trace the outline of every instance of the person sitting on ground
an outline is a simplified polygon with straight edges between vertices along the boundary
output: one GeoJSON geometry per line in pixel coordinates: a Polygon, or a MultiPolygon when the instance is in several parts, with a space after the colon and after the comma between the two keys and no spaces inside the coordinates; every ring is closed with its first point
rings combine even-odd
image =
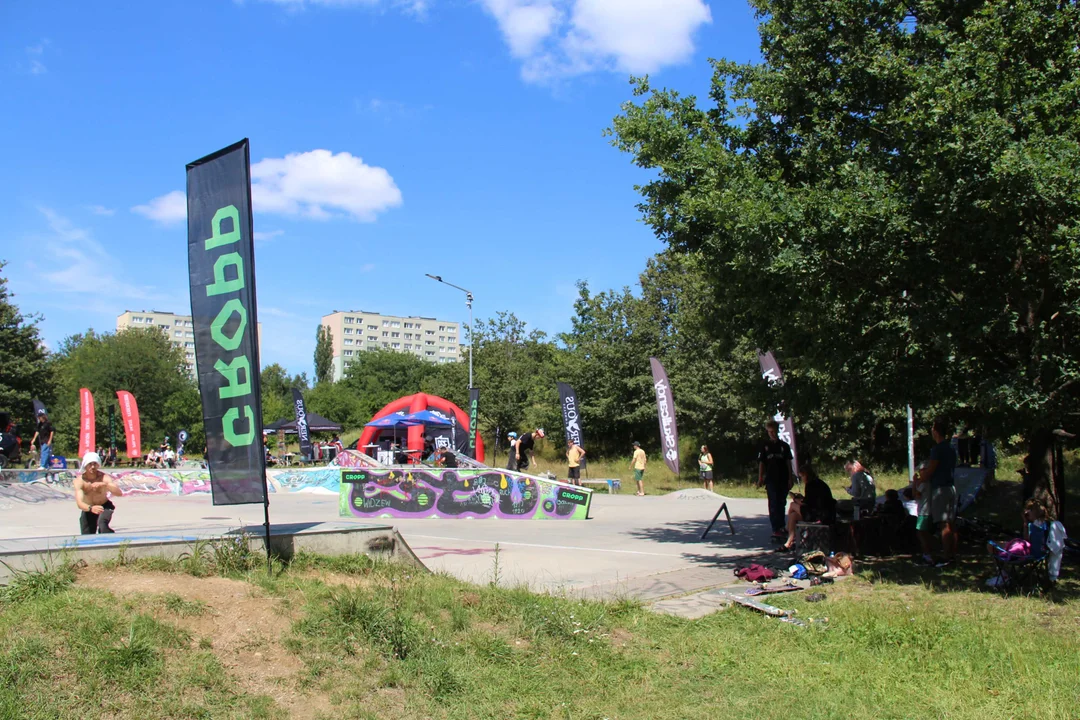
{"type": "Polygon", "coordinates": [[[116,508],[109,496],[120,497],[123,493],[110,476],[101,471],[101,460],[98,454],[92,451],[85,454],[81,463],[80,474],[75,478],[74,485],[76,503],[81,511],[80,520],[80,534],[114,533],[110,523],[116,508]]]}
{"type": "Polygon", "coordinates": [[[906,516],[908,513],[901,499],[900,493],[894,489],[890,489],[885,491],[884,501],[881,506],[880,511],[882,514],[889,515],[906,516]]]}
{"type": "Polygon", "coordinates": [[[787,516],[787,540],[778,550],[783,551],[792,550],[795,544],[797,524],[801,522],[808,522],[830,525],[835,522],[836,504],[829,487],[817,474],[808,462],[799,467],[799,476],[804,486],[805,495],[793,493],[787,516]]]}
{"type": "Polygon", "coordinates": [[[533,452],[535,444],[534,438],[544,439],[545,435],[543,428],[537,428],[535,431],[522,434],[515,445],[515,450],[514,454],[516,461],[518,471],[525,471],[531,464],[535,464],[535,460],[533,452]]]}
{"type": "Polygon", "coordinates": [[[571,484],[580,485],[580,468],[581,462],[586,454],[585,450],[578,445],[571,438],[567,438],[567,445],[568,473],[568,479],[571,484]]]}
{"type": "Polygon", "coordinates": [[[161,468],[161,461],[157,449],[152,449],[146,456],[145,463],[149,468],[161,468]]]}
{"type": "Polygon", "coordinates": [[[869,474],[864,466],[856,459],[851,459],[845,465],[845,471],[850,475],[850,484],[846,491],[852,498],[853,504],[858,504],[860,511],[868,512],[874,509],[876,498],[876,489],[873,477],[869,474]]]}
{"type": "Polygon", "coordinates": [[[842,552],[825,558],[825,562],[828,570],[821,576],[825,578],[834,578],[853,575],[853,564],[851,556],[846,553],[842,552]]]}
{"type": "Polygon", "coordinates": [[[702,445],[699,458],[699,473],[703,488],[711,492],[714,488],[713,471],[713,458],[706,445],[702,445]]]}

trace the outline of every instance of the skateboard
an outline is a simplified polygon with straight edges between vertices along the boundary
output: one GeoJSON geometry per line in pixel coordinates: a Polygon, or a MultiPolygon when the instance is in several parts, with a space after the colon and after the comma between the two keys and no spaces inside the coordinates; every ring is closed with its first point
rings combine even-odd
{"type": "Polygon", "coordinates": [[[716,594],[738,604],[757,611],[786,623],[802,627],[806,627],[807,623],[794,617],[794,611],[781,609],[753,599],[744,595],[740,595],[721,591],[716,594]]]}

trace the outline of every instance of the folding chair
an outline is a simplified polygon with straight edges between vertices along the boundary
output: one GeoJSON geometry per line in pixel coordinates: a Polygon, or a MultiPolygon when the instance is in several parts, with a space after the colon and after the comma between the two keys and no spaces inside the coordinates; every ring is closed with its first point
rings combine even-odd
{"type": "Polygon", "coordinates": [[[1029,555],[1017,555],[1008,552],[995,543],[990,541],[990,546],[998,550],[994,555],[996,574],[987,581],[987,585],[1005,591],[1037,585],[1044,588],[1053,586],[1058,578],[1066,534],[1064,527],[1059,521],[1053,521],[1048,528],[1043,542],[1039,548],[1033,546],[1029,555]]]}

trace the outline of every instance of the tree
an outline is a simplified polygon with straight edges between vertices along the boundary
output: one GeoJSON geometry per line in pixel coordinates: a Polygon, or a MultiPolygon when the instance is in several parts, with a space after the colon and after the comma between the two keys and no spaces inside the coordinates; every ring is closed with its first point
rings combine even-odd
{"type": "Polygon", "coordinates": [[[1080,70],[1075,44],[1080,28],[1080,6],[1073,0],[987,0],[980,2],[849,0],[752,0],[760,20],[761,64],[715,61],[709,108],[672,90],[652,91],[646,79],[633,80],[642,104],[627,103],[613,124],[614,143],[659,177],[640,188],[645,219],[672,248],[698,251],[709,265],[716,313],[739,321],[753,345],[776,350],[790,378],[783,391],[793,407],[826,407],[832,414],[900,408],[907,402],[1006,432],[1021,428],[1028,439],[1041,493],[1061,504],[1061,487],[1052,487],[1046,471],[1050,430],[1071,420],[1080,389],[1080,119],[1074,110],[1080,70]]]}
{"type": "Polygon", "coordinates": [[[292,396],[292,389],[307,390],[308,384],[306,374],[300,373],[290,378],[284,368],[277,362],[263,368],[260,375],[261,394],[263,415],[262,420],[265,425],[282,418],[291,419],[295,413],[292,396]]]}
{"type": "Polygon", "coordinates": [[[390,350],[363,351],[346,367],[345,376],[342,382],[336,383],[356,395],[365,422],[386,404],[403,396],[420,392],[424,378],[435,370],[435,366],[418,358],[412,354],[390,350]]]}
{"type": "Polygon", "coordinates": [[[0,411],[10,412],[15,420],[23,425],[24,437],[34,418],[32,399],[38,397],[48,404],[52,401],[51,375],[47,362],[47,352],[41,340],[37,326],[38,318],[23,316],[13,302],[7,288],[7,280],[2,274],[6,263],[0,262],[0,411]]]}
{"type": "Polygon", "coordinates": [[[331,381],[333,374],[333,340],[331,328],[319,324],[317,331],[317,340],[314,353],[315,377],[317,383],[331,381]]]}
{"type": "MultiPolygon", "coordinates": [[[[116,403],[116,390],[128,390],[135,396],[139,408],[141,436],[146,444],[155,444],[167,434],[174,440],[179,429],[187,429],[193,439],[202,436],[202,414],[194,382],[188,373],[183,350],[174,345],[157,329],[132,329],[97,335],[93,330],[65,339],[51,361],[57,382],[56,408],[51,417],[56,429],[58,446],[68,453],[76,450],[80,417],[78,389],[86,387],[94,394],[98,445],[108,441],[108,408],[116,403]]],[[[118,444],[123,436],[122,423],[119,423],[118,444]]]]}

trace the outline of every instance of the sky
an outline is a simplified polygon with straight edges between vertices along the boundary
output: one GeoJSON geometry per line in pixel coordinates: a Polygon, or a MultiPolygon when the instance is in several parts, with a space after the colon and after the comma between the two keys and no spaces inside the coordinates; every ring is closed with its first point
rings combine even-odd
{"type": "Polygon", "coordinates": [[[43,338],[54,350],[71,333],[115,330],[116,316],[128,309],[188,313],[184,165],[247,136],[251,144],[258,313],[262,328],[262,362],[312,374],[316,328],[322,316],[339,309],[468,321],[462,293],[424,277],[429,272],[473,291],[478,320],[506,310],[551,335],[570,329],[578,279],[597,291],[631,285],[662,244],[641,220],[635,186],[649,177],[602,135],[631,93],[630,74],[650,74],[653,84],[706,96],[710,57],[755,61],[759,43],[752,11],[743,0],[165,0],[137,3],[7,1],[0,4],[0,260],[22,313],[38,314],[43,338]]]}

